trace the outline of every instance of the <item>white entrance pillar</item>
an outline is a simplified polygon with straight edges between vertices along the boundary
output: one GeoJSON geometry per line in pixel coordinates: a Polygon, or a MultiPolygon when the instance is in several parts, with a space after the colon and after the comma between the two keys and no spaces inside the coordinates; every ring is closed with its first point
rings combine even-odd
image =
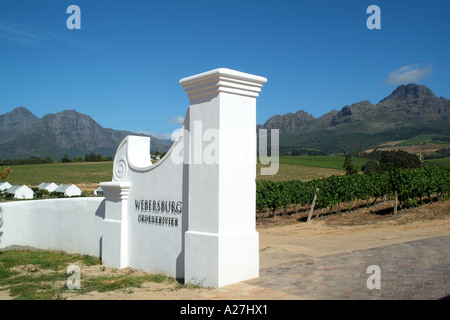
{"type": "Polygon", "coordinates": [[[105,214],[103,226],[102,245],[102,262],[106,265],[114,268],[121,269],[128,266],[128,226],[127,222],[128,202],[128,196],[130,188],[130,183],[126,182],[102,182],[100,185],[103,190],[105,198],[105,214]]]}
{"type": "Polygon", "coordinates": [[[255,229],[256,165],[256,98],[267,79],[257,76],[228,69],[221,68],[179,80],[190,100],[190,106],[185,124],[190,139],[184,143],[188,150],[186,159],[190,163],[185,168],[189,171],[183,182],[183,194],[188,195],[182,207],[188,212],[188,230],[185,234],[185,282],[215,287],[220,287],[259,276],[259,235],[255,229]]]}

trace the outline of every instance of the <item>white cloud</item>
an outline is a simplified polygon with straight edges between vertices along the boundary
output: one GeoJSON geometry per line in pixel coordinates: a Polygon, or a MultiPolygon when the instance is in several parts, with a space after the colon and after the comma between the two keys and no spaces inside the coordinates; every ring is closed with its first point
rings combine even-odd
{"type": "Polygon", "coordinates": [[[142,134],[149,135],[156,138],[160,140],[168,140],[175,141],[178,137],[181,131],[180,127],[179,129],[175,129],[172,133],[165,133],[149,132],[141,130],[137,132],[140,134],[142,134]]]}
{"type": "MultiPolygon", "coordinates": [[[[138,131],[138,133],[143,134],[150,135],[158,139],[163,140],[168,140],[175,141],[178,137],[180,133],[180,128],[177,129],[176,129],[171,133],[159,133],[152,131],[151,132],[143,130],[138,131]]],[[[172,123],[178,125],[183,125],[184,123],[184,117],[180,116],[175,116],[175,117],[167,119],[167,122],[172,123]]]]}
{"type": "Polygon", "coordinates": [[[149,132],[140,130],[138,133],[141,134],[149,135],[155,138],[162,140],[170,140],[172,135],[173,134],[165,133],[149,132]]]}
{"type": "Polygon", "coordinates": [[[173,123],[178,125],[182,125],[184,122],[184,117],[180,116],[175,116],[177,117],[174,117],[166,120],[170,123],[173,123]]]}
{"type": "MultiPolygon", "coordinates": [[[[175,141],[178,137],[180,133],[181,128],[177,128],[171,133],[159,133],[152,131],[151,132],[143,130],[138,131],[138,133],[143,134],[150,135],[158,139],[163,140],[168,140],[175,141]]],[[[178,125],[183,125],[184,123],[184,117],[180,116],[175,116],[175,117],[167,119],[167,122],[172,123],[178,125]]]]}
{"type": "Polygon", "coordinates": [[[417,82],[425,78],[432,72],[433,68],[430,64],[422,68],[420,64],[414,64],[412,65],[404,66],[397,69],[391,72],[387,78],[384,83],[388,85],[406,84],[410,83],[417,82]]]}

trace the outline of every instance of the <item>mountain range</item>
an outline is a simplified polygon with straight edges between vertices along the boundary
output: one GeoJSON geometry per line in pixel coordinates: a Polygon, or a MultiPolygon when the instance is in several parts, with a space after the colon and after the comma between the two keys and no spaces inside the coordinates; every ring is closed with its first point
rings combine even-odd
{"type": "Polygon", "coordinates": [[[292,154],[300,149],[324,154],[339,153],[353,151],[359,151],[375,147],[379,144],[388,141],[408,139],[425,134],[437,134],[450,137],[450,100],[443,97],[437,97],[427,86],[414,84],[398,86],[391,94],[375,104],[364,101],[345,106],[340,110],[333,110],[317,118],[302,110],[282,115],[276,115],[267,120],[263,125],[259,125],[258,128],[273,129],[279,129],[280,135],[280,152],[284,154],[292,154]]]}
{"type": "MultiPolygon", "coordinates": [[[[414,84],[400,85],[388,96],[374,104],[364,101],[345,106],[339,110],[333,110],[317,118],[302,110],[292,113],[273,116],[262,125],[257,125],[257,129],[280,129],[280,154],[290,155],[303,154],[336,154],[373,148],[384,142],[412,138],[426,134],[436,134],[442,139],[450,142],[450,100],[443,97],[437,97],[427,86],[414,84]]],[[[15,159],[33,156],[42,158],[51,157],[55,160],[59,160],[66,154],[73,157],[93,153],[100,153],[104,156],[114,156],[119,143],[128,135],[144,135],[130,132],[103,128],[89,116],[72,110],[67,110],[54,114],[48,114],[41,118],[37,117],[24,107],[18,107],[13,110],[0,116],[0,159],[15,159]]],[[[165,152],[170,148],[172,142],[151,138],[151,151],[165,152]]]]}
{"type": "MultiPolygon", "coordinates": [[[[24,107],[18,107],[9,112],[0,116],[0,159],[14,159],[32,157],[30,156],[44,158],[49,157],[59,161],[66,153],[70,156],[83,156],[92,153],[99,153],[105,156],[114,156],[117,148],[121,141],[128,135],[144,135],[130,132],[104,128],[89,116],[73,110],[67,110],[54,114],[48,114],[40,119],[24,107]]],[[[151,137],[151,150],[160,152],[167,151],[170,146],[169,142],[151,137]]]]}

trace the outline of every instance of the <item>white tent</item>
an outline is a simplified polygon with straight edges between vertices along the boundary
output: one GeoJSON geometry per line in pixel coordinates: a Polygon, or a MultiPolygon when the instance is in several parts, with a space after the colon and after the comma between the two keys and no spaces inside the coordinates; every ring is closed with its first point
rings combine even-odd
{"type": "Polygon", "coordinates": [[[55,191],[58,187],[58,185],[53,182],[50,183],[42,182],[38,187],[39,190],[47,190],[49,193],[55,191]]]}
{"type": "Polygon", "coordinates": [[[11,196],[17,199],[33,199],[34,192],[30,188],[25,185],[20,186],[18,185],[13,185],[13,186],[5,191],[11,196]]]}
{"type": "Polygon", "coordinates": [[[54,190],[54,192],[56,192],[62,195],[70,197],[75,196],[79,196],[81,195],[81,191],[76,185],[72,184],[73,185],[61,185],[54,190]]]}
{"type": "Polygon", "coordinates": [[[12,187],[12,185],[10,183],[6,182],[1,182],[0,185],[0,191],[4,191],[12,187]]]}

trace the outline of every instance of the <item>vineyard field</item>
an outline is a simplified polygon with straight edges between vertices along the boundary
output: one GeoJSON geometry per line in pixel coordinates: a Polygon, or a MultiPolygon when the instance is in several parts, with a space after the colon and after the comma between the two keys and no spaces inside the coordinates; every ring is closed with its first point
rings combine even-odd
{"type": "Polygon", "coordinates": [[[397,169],[388,173],[365,175],[361,174],[336,176],[308,181],[300,181],[296,180],[275,182],[276,181],[257,181],[256,207],[258,211],[271,211],[273,215],[277,209],[284,208],[294,205],[309,206],[312,202],[315,194],[317,194],[316,208],[332,207],[343,203],[364,201],[368,204],[388,195],[397,197],[399,206],[416,206],[422,203],[424,197],[448,197],[450,192],[450,168],[442,167],[428,167],[419,169],[397,169]]]}

